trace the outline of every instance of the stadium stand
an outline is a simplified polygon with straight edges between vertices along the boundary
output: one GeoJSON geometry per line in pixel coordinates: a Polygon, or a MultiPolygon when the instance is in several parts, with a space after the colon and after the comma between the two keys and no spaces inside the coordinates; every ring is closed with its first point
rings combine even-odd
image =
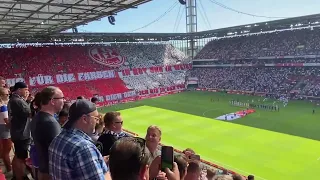
{"type": "Polygon", "coordinates": [[[123,77],[123,80],[127,86],[137,90],[141,90],[152,89],[162,87],[167,87],[179,84],[184,84],[185,78],[185,71],[181,72],[177,71],[179,72],[163,73],[159,73],[157,74],[147,75],[131,76],[123,77]]]}
{"type": "Polygon", "coordinates": [[[278,95],[283,94],[299,99],[311,97],[319,97],[320,93],[318,83],[319,75],[319,44],[317,43],[319,29],[300,29],[298,30],[289,30],[277,32],[255,34],[244,36],[239,36],[216,39],[211,41],[197,54],[196,58],[193,62],[193,69],[188,76],[199,78],[199,88],[207,88],[233,90],[248,91],[278,95]]]}
{"type": "Polygon", "coordinates": [[[287,56],[294,55],[292,56],[303,55],[314,55],[318,54],[320,46],[319,46],[318,42],[320,38],[319,34],[319,28],[315,29],[301,29],[297,30],[277,31],[270,33],[266,33],[254,34],[246,36],[239,36],[233,37],[221,38],[211,41],[196,55],[195,59],[219,59],[223,60],[238,59],[252,58],[256,57],[279,56],[287,56]]]}
{"type": "Polygon", "coordinates": [[[42,87],[52,84],[57,84],[65,93],[66,97],[73,99],[80,95],[89,98],[95,95],[108,95],[127,92],[131,87],[131,90],[144,90],[162,87],[166,87],[180,84],[184,84],[184,74],[179,72],[169,72],[158,74],[154,74],[162,71],[167,66],[188,63],[190,62],[182,52],[176,49],[171,44],[112,44],[108,45],[58,45],[54,46],[44,45],[22,46],[15,46],[12,48],[4,48],[0,49],[0,58],[5,63],[1,63],[0,68],[7,70],[1,72],[1,76],[12,80],[6,80],[11,87],[19,78],[29,82],[34,93],[42,87]],[[150,68],[151,74],[146,72],[147,69],[145,69],[143,73],[141,68],[150,68]],[[158,67],[161,71],[153,71],[152,67],[158,67]],[[145,80],[152,80],[147,84],[145,80]],[[131,75],[139,75],[140,76],[131,77],[131,75]],[[139,70],[138,74],[134,73],[139,70]],[[128,72],[128,74],[123,73],[128,72]]]}

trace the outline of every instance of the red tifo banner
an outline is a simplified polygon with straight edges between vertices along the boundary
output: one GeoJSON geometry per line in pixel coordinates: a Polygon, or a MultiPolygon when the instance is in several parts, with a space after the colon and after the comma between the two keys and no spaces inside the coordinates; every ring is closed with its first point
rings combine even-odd
{"type": "Polygon", "coordinates": [[[140,75],[145,74],[149,74],[167,72],[183,70],[188,70],[192,68],[192,64],[181,64],[177,65],[163,66],[158,66],[146,68],[141,68],[125,69],[120,71],[110,70],[95,71],[87,72],[68,73],[46,74],[39,74],[36,76],[24,77],[20,74],[16,74],[16,77],[7,78],[6,81],[8,86],[12,86],[17,82],[23,82],[27,83],[30,87],[45,86],[58,84],[71,83],[85,81],[89,81],[103,79],[109,79],[118,77],[140,75]]]}

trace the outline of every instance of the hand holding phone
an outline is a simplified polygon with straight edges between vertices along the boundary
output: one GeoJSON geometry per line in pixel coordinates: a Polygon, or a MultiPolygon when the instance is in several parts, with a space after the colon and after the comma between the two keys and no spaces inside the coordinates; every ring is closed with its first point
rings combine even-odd
{"type": "Polygon", "coordinates": [[[167,168],[171,170],[173,169],[174,156],[173,151],[173,147],[169,146],[162,146],[161,153],[161,171],[165,171],[166,167],[167,168]]]}

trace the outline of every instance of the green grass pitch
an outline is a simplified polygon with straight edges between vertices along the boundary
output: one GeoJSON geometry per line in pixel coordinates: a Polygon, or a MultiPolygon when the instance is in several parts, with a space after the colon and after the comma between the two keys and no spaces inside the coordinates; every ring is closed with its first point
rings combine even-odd
{"type": "MultiPolygon", "coordinates": [[[[235,171],[244,175],[254,174],[258,180],[267,180],[318,179],[318,171],[320,168],[320,108],[316,107],[311,103],[299,101],[290,101],[288,106],[284,108],[280,102],[280,112],[272,112],[264,110],[260,110],[243,118],[228,122],[214,119],[219,116],[238,111],[244,108],[230,106],[228,102],[232,99],[238,99],[244,102],[250,101],[261,102],[263,98],[258,97],[207,92],[186,92],[167,96],[154,99],[148,99],[136,102],[118,105],[102,108],[101,111],[105,112],[113,110],[121,111],[124,121],[124,128],[134,132],[143,137],[149,125],[157,125],[161,127],[163,132],[162,143],[182,150],[188,147],[193,148],[197,153],[201,155],[201,158],[235,171]],[[314,108],[316,113],[312,114],[314,108]],[[216,100],[211,103],[211,99],[216,100]]],[[[263,104],[272,104],[275,100],[268,100],[263,104]]]]}

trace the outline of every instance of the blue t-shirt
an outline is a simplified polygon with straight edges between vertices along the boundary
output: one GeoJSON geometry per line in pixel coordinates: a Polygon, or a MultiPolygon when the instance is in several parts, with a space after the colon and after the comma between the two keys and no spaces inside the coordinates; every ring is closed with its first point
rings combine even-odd
{"type": "Polygon", "coordinates": [[[59,120],[59,115],[55,113],[54,116],[54,117],[58,122],[59,120]]]}
{"type": "Polygon", "coordinates": [[[6,105],[2,105],[0,108],[0,124],[5,124],[5,123],[4,119],[8,118],[8,109],[6,105]]]}

